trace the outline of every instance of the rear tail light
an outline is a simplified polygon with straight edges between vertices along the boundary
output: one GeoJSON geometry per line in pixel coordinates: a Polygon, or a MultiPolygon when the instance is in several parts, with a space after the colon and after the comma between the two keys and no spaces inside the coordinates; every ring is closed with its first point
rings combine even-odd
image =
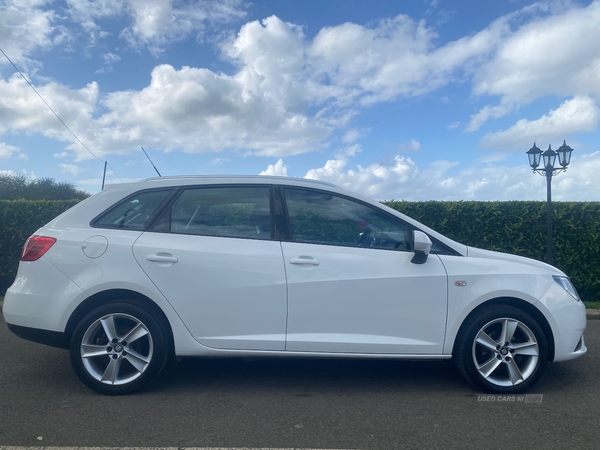
{"type": "Polygon", "coordinates": [[[39,236],[34,235],[29,238],[26,242],[23,248],[22,254],[20,260],[23,261],[35,261],[42,257],[54,244],[56,241],[56,239],[51,237],[39,236]]]}

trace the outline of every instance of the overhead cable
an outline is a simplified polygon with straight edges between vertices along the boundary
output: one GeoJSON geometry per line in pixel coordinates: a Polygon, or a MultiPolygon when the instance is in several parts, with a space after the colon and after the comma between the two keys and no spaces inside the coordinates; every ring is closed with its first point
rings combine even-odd
{"type": "Polygon", "coordinates": [[[56,117],[60,122],[68,131],[81,145],[85,149],[95,158],[102,162],[107,164],[107,165],[116,177],[122,182],[123,182],[121,178],[117,175],[113,168],[108,163],[97,156],[89,149],[67,125],[54,110],[46,101],[42,96],[18,68],[3,50],[0,47],[0,51],[19,74],[33,90],[43,102],[50,110],[56,117]]]}

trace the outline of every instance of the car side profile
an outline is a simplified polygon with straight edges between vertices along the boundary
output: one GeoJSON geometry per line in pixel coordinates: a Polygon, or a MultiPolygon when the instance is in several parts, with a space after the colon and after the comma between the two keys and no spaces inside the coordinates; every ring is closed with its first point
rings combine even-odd
{"type": "Polygon", "coordinates": [[[25,243],[16,279],[5,295],[3,314],[10,330],[22,338],[69,349],[73,368],[83,383],[101,394],[128,394],[150,384],[172,357],[227,356],[280,356],[421,359],[453,359],[462,374],[482,390],[509,395],[527,390],[539,379],[547,362],[571,360],[587,352],[584,341],[585,309],[568,277],[558,269],[535,260],[465,246],[376,201],[323,182],[283,177],[243,176],[161,177],[113,186],[77,204],[40,229],[25,243]]]}

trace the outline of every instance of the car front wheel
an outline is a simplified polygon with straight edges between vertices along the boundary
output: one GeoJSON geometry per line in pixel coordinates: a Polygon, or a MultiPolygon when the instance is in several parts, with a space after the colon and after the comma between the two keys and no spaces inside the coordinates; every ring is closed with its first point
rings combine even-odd
{"type": "Polygon", "coordinates": [[[78,323],[72,338],[70,349],[71,362],[76,373],[82,382],[92,389],[102,394],[111,395],[129,394],[149,384],[161,371],[168,359],[167,336],[167,329],[146,310],[135,304],[123,301],[106,304],[92,311],[78,323]]]}
{"type": "Polygon", "coordinates": [[[516,394],[531,388],[537,381],[543,372],[548,356],[547,340],[540,326],[530,315],[519,309],[509,306],[494,306],[480,312],[470,319],[461,330],[457,339],[453,357],[460,372],[468,379],[487,392],[502,394],[516,394]]]}

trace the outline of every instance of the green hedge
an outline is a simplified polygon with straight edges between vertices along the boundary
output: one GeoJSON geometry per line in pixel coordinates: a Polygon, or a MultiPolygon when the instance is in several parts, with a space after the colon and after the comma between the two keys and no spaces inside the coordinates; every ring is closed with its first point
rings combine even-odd
{"type": "Polygon", "coordinates": [[[2,295],[14,280],[22,247],[29,236],[42,226],[72,206],[79,202],[79,200],[0,200],[0,291],[2,295]]]}
{"type": "MultiPolygon", "coordinates": [[[[516,254],[544,261],[546,250],[546,206],[544,202],[422,202],[386,201],[385,204],[412,217],[428,226],[457,241],[470,246],[516,254]]],[[[587,301],[600,301],[600,202],[554,202],[554,264],[567,273],[572,279],[582,298],[587,301]]],[[[64,201],[54,201],[0,200],[0,293],[4,292],[14,279],[22,246],[28,237],[53,218],[78,202],[78,200],[64,201]]]]}
{"type": "MultiPolygon", "coordinates": [[[[409,216],[455,240],[470,246],[520,255],[544,261],[546,254],[546,203],[518,201],[502,202],[420,202],[386,201],[385,204],[409,216]]],[[[554,265],[570,275],[583,300],[592,301],[600,300],[600,202],[553,202],[553,219],[554,265]]]]}

